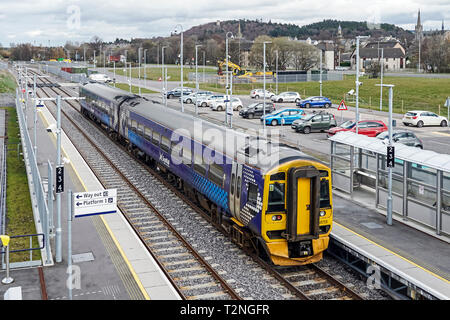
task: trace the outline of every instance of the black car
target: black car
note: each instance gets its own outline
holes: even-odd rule
[[[171,90],[166,93],[167,98],[170,99],[177,97],[181,97],[181,88],[178,88]],[[188,88],[183,88],[183,96],[191,94],[193,91],[192,89]]]
[[[260,117],[263,116],[263,103],[254,103],[243,109],[238,114],[244,118],[247,118],[252,119],[256,117]],[[269,114],[275,110],[275,108],[274,104],[270,102],[266,102],[266,107],[265,114]]]

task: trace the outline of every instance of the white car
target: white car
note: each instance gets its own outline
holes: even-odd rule
[[[448,124],[448,119],[442,116],[440,116],[432,112],[428,111],[415,110],[413,111],[408,111],[404,116],[402,120],[403,124],[407,126],[412,125],[419,127],[426,126],[437,126],[446,127]]]
[[[271,100],[274,102],[280,102],[278,103],[285,102],[292,102],[296,103],[300,101],[301,99],[301,97],[299,93],[295,92],[284,92],[277,95],[275,95],[271,97]]]
[[[265,97],[264,96],[264,89],[255,89],[250,92],[250,97],[253,98],[257,99]],[[271,98],[275,95],[274,93],[267,90],[265,92],[266,98]]]
[[[198,98],[200,100],[212,94],[210,91],[200,91],[198,92],[194,92],[188,95],[184,96],[183,97],[183,102],[189,104],[195,104],[197,101]],[[178,99],[181,100],[181,97]]]
[[[227,104],[227,102],[225,102],[225,97],[224,99],[218,100],[211,102],[210,107],[212,110],[217,111],[221,111],[226,110]],[[242,109],[243,105],[241,99],[237,98],[231,98],[231,100],[230,102],[232,106],[233,110],[235,110],[239,111]]]
[[[209,107],[211,103],[212,102],[217,100],[224,99],[225,95],[210,95],[203,98],[197,100],[197,106],[202,107]]]
[[[89,79],[95,81],[103,83],[112,82],[112,79],[107,76],[104,74],[91,74],[89,77]]]

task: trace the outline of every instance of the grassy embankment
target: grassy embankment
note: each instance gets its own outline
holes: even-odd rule
[[[116,87],[125,91],[129,92],[129,84],[125,83],[116,83],[115,85]],[[141,87],[141,93],[144,94],[158,93],[158,92],[144,88]],[[139,93],[139,87],[137,86],[132,85],[132,93],[137,94]],[[115,86],[111,84],[109,84],[112,86]]]
[[[394,86],[393,102],[394,112],[399,113],[403,113],[409,110],[420,109],[432,111],[447,116],[447,109],[443,106],[447,97],[450,96],[450,79],[437,79],[402,77],[384,77],[383,83],[396,85]],[[364,83],[360,88],[359,92],[360,98],[360,107],[379,110],[380,87],[375,85],[380,83],[380,79],[370,79],[361,76],[360,81]],[[355,76],[345,76],[344,80],[340,81],[323,81],[323,95],[329,97],[334,103],[338,104],[345,98],[345,94],[355,87]],[[279,83],[278,88],[278,92],[289,91],[298,91],[302,97],[301,98],[320,94],[319,82],[300,82],[298,83]],[[255,83],[253,84],[237,84],[233,85],[233,94],[244,95],[248,95],[252,89],[264,87],[261,83]],[[225,92],[224,86],[211,84],[203,84],[199,87],[202,89],[221,92]],[[388,89],[383,87],[383,110],[388,111]],[[269,90],[275,91],[275,83],[265,84]],[[345,101],[347,105],[354,106],[355,102],[351,99]],[[193,83],[186,86],[195,87]]]
[[[23,159],[18,153],[17,146],[20,142],[19,131],[19,125],[15,108],[9,107],[1,109],[6,109],[7,115],[7,138],[8,148],[6,160],[7,160],[7,199],[6,203],[7,211],[6,222],[7,220],[7,226],[6,230],[8,235],[12,236],[16,235],[35,234],[36,230],[34,222],[32,208],[27,179],[26,171]],[[14,80],[7,72],[0,72],[0,93],[14,93],[16,84]],[[30,247],[29,238],[17,238],[11,240],[11,250],[24,249]],[[11,253],[10,262],[16,262],[29,260],[30,252],[21,252],[19,253]],[[40,259],[40,251],[33,251],[33,260]],[[33,247],[38,247],[37,239],[33,238]]]
[[[147,75],[147,80],[158,81],[162,74],[162,69],[157,67],[146,67],[145,71]],[[167,67],[167,75],[168,81],[180,81],[181,77],[181,67]],[[183,77],[184,81],[188,81],[188,74],[191,72],[195,72],[195,65],[192,69],[188,66],[183,68]],[[129,69],[127,69],[125,73],[123,68],[116,68],[116,74],[124,76],[124,75],[129,76]],[[139,77],[139,68],[132,68],[131,75],[134,79]],[[204,71],[206,73],[211,73],[216,74],[217,70],[210,68],[205,68]],[[198,66],[198,71],[200,80],[203,72],[203,66]],[[141,67],[141,79],[144,79],[144,69],[145,68]],[[113,72],[113,69],[108,69],[108,71]]]

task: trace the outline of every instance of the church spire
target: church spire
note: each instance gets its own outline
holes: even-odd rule
[[[423,38],[423,27],[421,23],[420,10],[419,8],[418,12],[417,25],[416,23],[415,30],[415,40],[418,41]]]

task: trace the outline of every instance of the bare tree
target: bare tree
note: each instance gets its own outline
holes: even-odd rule
[[[319,57],[317,48],[311,45],[305,43],[295,42],[295,49],[292,55],[292,64],[296,70],[303,70],[307,71],[314,67],[318,62]]]
[[[100,37],[96,36],[94,36],[89,44],[89,45],[93,51],[94,49],[97,52],[99,52],[101,47],[103,43],[103,41]]]

